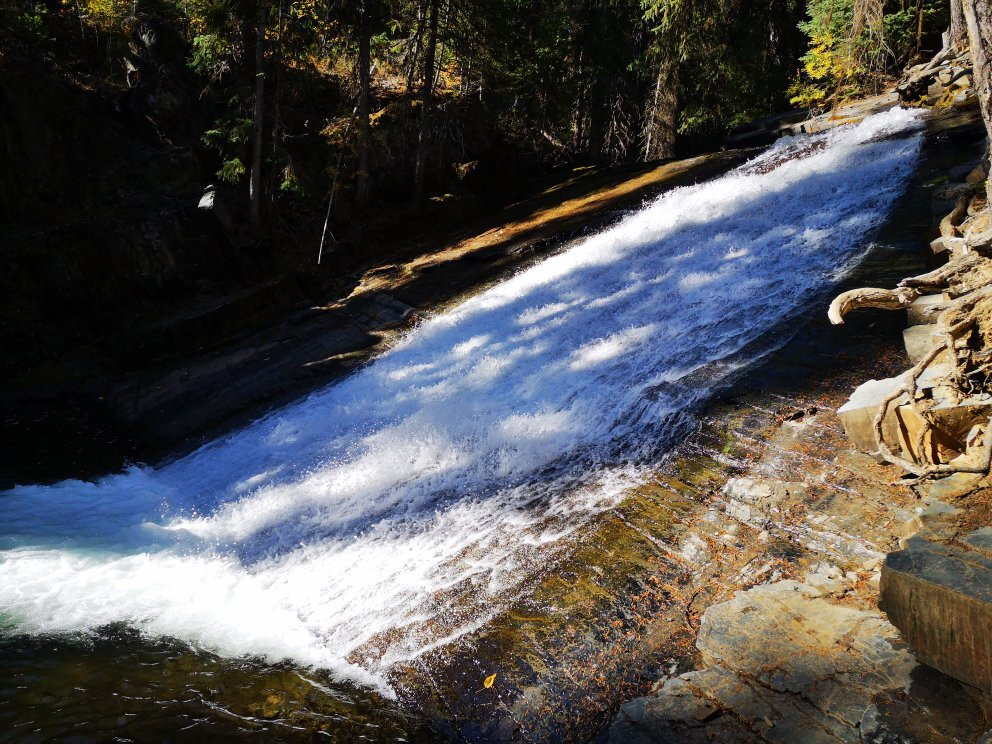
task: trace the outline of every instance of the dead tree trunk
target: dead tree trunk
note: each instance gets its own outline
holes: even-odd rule
[[[359,32],[359,88],[358,111],[358,168],[355,197],[356,207],[363,208],[368,204],[370,188],[369,166],[370,144],[370,118],[369,105],[371,74],[371,37],[372,29],[371,16],[375,0],[363,0]]]
[[[964,0],[964,14],[967,25],[970,44],[975,88],[978,94],[982,115],[988,132],[992,138],[992,0]]]
[[[432,104],[435,75],[435,63],[437,46],[439,5],[438,0],[430,0],[429,10],[430,14],[428,38],[423,75],[423,85],[417,150],[416,155],[414,193],[414,203],[418,205],[422,204],[424,197],[430,121],[430,112]]]
[[[250,221],[253,228],[259,229],[261,222],[262,179],[263,119],[264,89],[264,48],[267,7],[267,0],[257,0],[257,25],[255,45],[255,89],[253,118],[254,122],[253,144],[249,187]]]

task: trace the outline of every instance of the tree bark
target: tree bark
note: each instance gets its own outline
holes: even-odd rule
[[[408,94],[413,91],[416,74],[417,62],[421,49],[423,33],[423,27],[427,12],[427,0],[420,0],[418,4],[416,26],[416,30],[410,42],[410,49],[408,49],[405,61],[407,68],[407,73],[406,89]]]
[[[678,110],[678,99],[675,76],[669,62],[659,62],[658,72],[650,103],[647,107],[644,120],[644,161],[674,157]]]
[[[254,112],[254,135],[249,187],[250,221],[253,228],[258,229],[261,224],[261,203],[262,195],[261,180],[263,137],[264,72],[264,49],[267,8],[267,0],[257,0],[257,30],[255,44],[255,66],[256,70],[255,81]]]
[[[987,131],[992,138],[992,0],[964,0],[964,14],[968,30],[973,68],[973,79]]]
[[[358,111],[358,168],[355,199],[356,207],[363,208],[368,205],[370,188],[369,168],[370,142],[370,126],[369,105],[371,74],[371,55],[370,51],[372,26],[370,16],[374,9],[374,0],[363,0],[361,20],[359,32],[359,88]]]
[[[428,40],[426,50],[423,78],[422,98],[415,168],[414,197],[413,202],[418,205],[423,203],[425,186],[430,120],[430,112],[432,106],[438,31],[439,0],[430,0],[429,10],[430,14]]]
[[[963,3],[962,0],[951,0],[950,5],[950,16],[951,20],[949,29],[946,47],[948,48],[967,43],[968,30],[964,15]]]

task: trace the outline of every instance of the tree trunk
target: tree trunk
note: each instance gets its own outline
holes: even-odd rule
[[[368,205],[370,186],[369,170],[370,138],[369,102],[371,75],[371,55],[370,50],[372,26],[370,18],[375,0],[363,0],[362,14],[359,32],[359,88],[358,111],[358,168],[355,199],[357,207],[363,208]]]
[[[258,229],[261,224],[261,182],[263,131],[264,75],[264,47],[266,20],[267,0],[257,0],[258,16],[255,46],[255,62],[256,66],[254,112],[254,134],[249,189],[250,207],[250,221],[253,228]]]
[[[592,162],[599,162],[603,156],[605,139],[607,110],[604,73],[598,69],[594,74],[594,78],[590,87],[589,100],[589,120],[588,135],[586,143],[586,155]]]
[[[410,43],[411,47],[407,52],[405,63],[407,67],[407,73],[406,90],[408,94],[413,91],[416,74],[417,62],[421,49],[423,33],[423,27],[425,20],[427,10],[427,0],[420,0],[417,12],[416,30]]]
[[[644,127],[644,160],[648,161],[674,157],[677,127],[678,99],[675,75],[671,65],[663,60],[659,65],[657,78],[645,116]]]
[[[273,101],[273,124],[272,129],[273,149],[279,148],[281,151],[282,135],[281,106],[281,71],[283,58],[282,53],[282,37],[284,32],[283,13],[283,0],[280,0],[277,13],[277,38],[274,56],[273,90],[270,94]]]
[[[415,168],[414,203],[418,205],[422,204],[424,197],[431,108],[435,75],[435,61],[437,48],[439,4],[438,0],[430,0],[429,10],[430,14],[428,40],[426,50],[423,79],[422,100]]]
[[[992,0],[964,0],[964,14],[967,25],[972,57],[974,85],[979,97],[980,107],[987,131],[992,139]]]
[[[950,16],[951,20],[945,49],[958,45],[962,45],[967,43],[967,25],[964,16],[963,4],[962,0],[951,0],[950,5]]]

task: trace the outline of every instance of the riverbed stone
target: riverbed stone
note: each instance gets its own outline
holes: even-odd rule
[[[985,553],[916,537],[907,541],[903,550],[890,553],[883,564],[880,591],[880,606],[924,663],[987,693],[992,692],[992,560]]]
[[[755,477],[730,478],[722,490],[726,500],[725,511],[727,515],[739,521],[754,527],[761,527],[769,519],[780,512],[783,504],[801,496],[804,490],[803,484],[796,482],[788,482],[775,479]]]
[[[992,526],[986,526],[975,530],[962,538],[960,541],[970,548],[978,551],[992,558]]]
[[[928,493],[931,498],[947,501],[952,501],[967,495],[974,491],[980,486],[984,476],[973,473],[955,473],[946,477],[930,481],[928,487]]]

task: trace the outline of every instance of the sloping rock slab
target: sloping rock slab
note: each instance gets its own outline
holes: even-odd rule
[[[937,324],[918,324],[910,326],[903,331],[903,340],[906,351],[911,363],[916,364],[926,356],[936,346],[942,342],[943,336]]]
[[[655,694],[626,703],[608,733],[609,742],[767,741],[774,742],[859,742],[878,727],[878,712],[873,700],[880,692],[905,689],[918,662],[899,640],[896,630],[877,614],[833,603],[823,597],[826,589],[788,580],[764,585],[737,594],[733,600],[707,609],[696,644],[709,668],[670,679]]]
[[[883,565],[880,589],[880,605],[894,625],[898,627],[921,661],[953,677],[988,693],[992,692],[992,560],[979,553],[918,538],[907,541],[905,549],[888,554]]]

